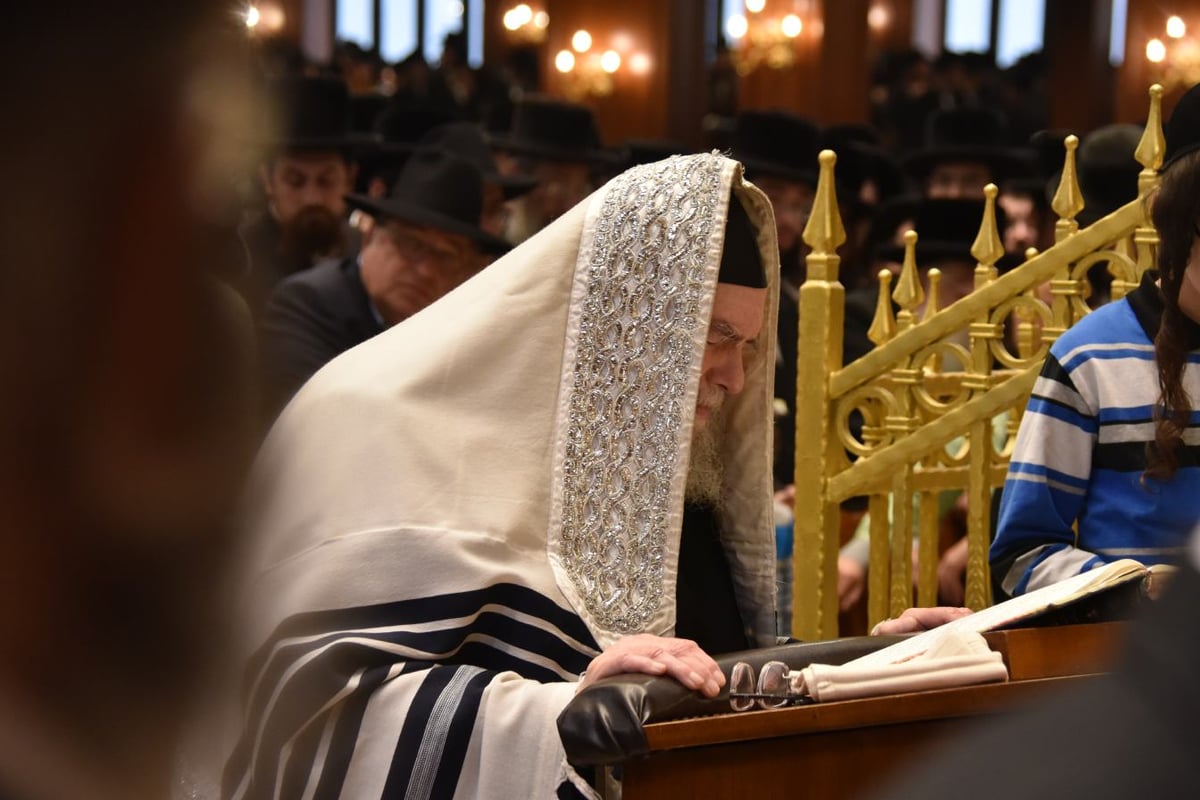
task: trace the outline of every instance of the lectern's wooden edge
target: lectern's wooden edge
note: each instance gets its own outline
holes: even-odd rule
[[[1008,711],[1048,693],[1055,693],[1099,676],[1095,675],[1076,675],[929,691],[909,694],[792,707],[784,709],[705,717],[646,725],[645,731],[649,755],[658,751],[821,732],[971,716]]]
[[[1072,684],[1107,672],[1124,637],[1128,623],[1110,622],[1003,630],[984,633],[990,648],[1002,654],[1010,675],[1009,682],[810,705],[781,709],[709,716],[651,724],[644,727],[649,752],[783,736],[994,713],[1009,710],[1045,692],[1059,691]]]

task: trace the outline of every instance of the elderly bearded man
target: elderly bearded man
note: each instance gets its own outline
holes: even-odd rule
[[[776,644],[770,426],[774,329],[778,265],[773,220],[764,194],[742,180],[740,164],[717,155],[697,155],[635,167],[612,181],[528,242],[414,317],[341,356],[308,383],[278,419],[259,464],[271,488],[260,514],[254,576],[244,733],[227,766],[225,793],[236,798],[287,796],[535,798],[592,794],[592,788],[567,764],[554,720],[581,684],[624,671],[668,675],[711,697],[726,680],[708,653]]]

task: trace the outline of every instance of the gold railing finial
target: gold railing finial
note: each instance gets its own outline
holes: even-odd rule
[[[819,155],[820,168],[816,192],[811,214],[803,232],[803,239],[816,255],[833,255],[839,246],[846,241],[846,235],[841,218],[836,195],[834,168],[837,158],[832,150],[822,150]]]
[[[1155,172],[1161,167],[1164,157],[1166,144],[1162,126],[1161,103],[1163,92],[1163,87],[1157,83],[1149,88],[1150,106],[1146,126],[1134,154],[1136,160],[1148,171]]]
[[[927,321],[935,315],[940,309],[939,288],[942,274],[939,268],[932,268],[928,270],[929,292],[928,297],[923,316],[923,321]]]
[[[891,296],[904,312],[914,313],[924,300],[924,294],[918,274],[915,253],[915,246],[918,236],[917,231],[909,230],[903,234],[905,246],[903,263],[895,291]]]
[[[1073,134],[1066,137],[1064,144],[1066,150],[1064,164],[1060,181],[1051,204],[1053,209],[1061,221],[1073,223],[1075,218],[1084,208],[1084,201],[1078,180],[1075,154],[1079,144],[1079,138]]]
[[[985,200],[985,206],[983,218],[976,238],[970,251],[982,267],[992,268],[1004,254],[1003,245],[997,226],[995,209],[998,190],[996,184],[990,183],[984,188]]]
[[[891,291],[892,273],[888,270],[884,269],[879,272],[878,278],[880,285],[875,315],[871,325],[868,330],[868,338],[877,346],[884,344],[895,336],[896,330],[896,323],[891,303]],[[906,251],[906,260],[909,255]]]

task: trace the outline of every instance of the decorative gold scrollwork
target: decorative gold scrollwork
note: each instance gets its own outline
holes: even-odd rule
[[[938,415],[957,407],[969,399],[970,389],[962,386],[960,382],[953,379],[956,373],[946,369],[946,356],[950,358],[951,363],[957,362],[962,372],[967,370],[971,362],[969,353],[965,347],[955,342],[944,340],[932,344],[918,352],[913,359],[914,368],[922,370],[922,379],[913,388],[913,393],[919,407],[927,414]],[[932,370],[927,369],[931,363],[937,366]]]
[[[1048,327],[1053,321],[1053,313],[1050,307],[1038,298],[1027,295],[1017,295],[1003,302],[992,311],[990,318],[992,323],[1001,324],[1012,315],[1018,317],[1023,316],[1027,322],[1031,316],[1040,322],[1040,328]],[[1038,336],[1036,350],[1029,355],[1013,354],[1003,339],[995,339],[989,342],[993,357],[1005,367],[1009,369],[1021,369],[1044,360],[1050,344]]]
[[[878,449],[892,443],[894,435],[885,424],[886,418],[899,408],[899,403],[894,393],[880,385],[867,384],[858,388],[838,400],[835,420],[835,428],[839,441],[846,450],[859,457],[866,456]],[[854,411],[859,411],[863,417],[862,440],[856,438],[850,430],[850,418]]]
[[[1113,248],[1090,253],[1077,261],[1071,269],[1070,276],[1079,288],[1079,292],[1068,297],[1075,320],[1079,320],[1091,310],[1087,303],[1092,288],[1086,274],[1094,264],[1108,262],[1108,272],[1116,279],[1135,286],[1138,280],[1137,265],[1130,257]]]

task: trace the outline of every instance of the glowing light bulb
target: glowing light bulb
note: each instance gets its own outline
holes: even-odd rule
[[[254,29],[259,23],[261,19],[261,15],[259,9],[255,6],[252,5],[247,7],[245,14],[245,24],[247,28]]]
[[[610,74],[614,73],[620,68],[621,62],[621,55],[614,50],[608,50],[601,56],[600,63],[601,67],[605,72]]]
[[[1166,48],[1164,44],[1161,40],[1155,38],[1148,41],[1146,47],[1146,56],[1148,60],[1154,63],[1161,63],[1165,58],[1166,52]]]
[[[734,15],[729,17],[726,23],[726,33],[733,39],[740,39],[744,37],[748,30],[748,24],[746,18],[741,15]]]
[[[886,6],[880,5],[874,5],[869,10],[867,19],[869,27],[875,30],[880,30],[886,27],[890,21],[890,15]]]
[[[558,71],[562,73],[567,73],[573,70],[576,62],[574,54],[568,50],[563,49],[555,56],[555,66]]]
[[[544,29],[548,26],[549,18],[548,13],[544,11],[538,11],[533,18],[533,24],[540,29]]]
[[[748,12],[753,13],[760,13],[765,7],[765,0],[745,0],[745,7]]]
[[[796,14],[789,14],[782,19],[781,24],[781,30],[786,37],[790,38],[796,38],[802,32],[803,26],[801,19]]]
[[[585,30],[577,30],[573,36],[571,41],[572,47],[576,52],[581,53],[587,52],[592,47],[592,36]]]
[[[513,8],[514,17],[518,27],[528,24],[532,20],[533,14],[532,10],[529,5],[522,3]]]
[[[1181,39],[1186,33],[1186,25],[1180,16],[1170,16],[1166,23],[1166,32],[1168,37],[1175,39]]]
[[[630,69],[634,74],[641,75],[647,74],[651,68],[651,60],[647,54],[639,52],[634,54],[630,59],[629,65]]]
[[[503,24],[506,29],[510,31],[515,31],[520,27],[520,23],[517,20],[517,16],[514,9],[510,9],[503,15]]]

